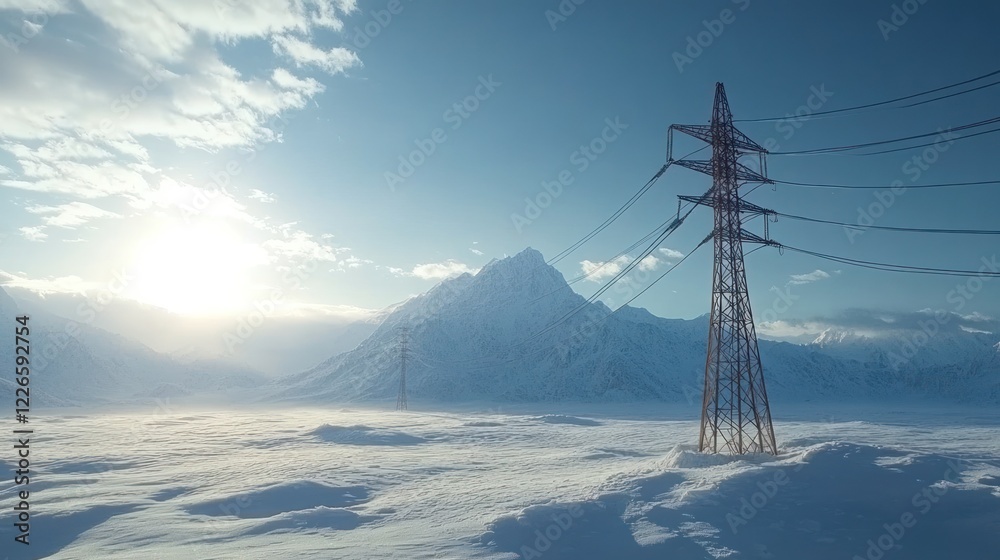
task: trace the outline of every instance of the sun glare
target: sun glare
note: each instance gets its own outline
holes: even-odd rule
[[[198,224],[168,228],[139,244],[138,251],[133,261],[130,295],[137,300],[181,314],[219,314],[239,310],[251,299],[250,280],[250,269],[261,262],[259,248],[242,240],[228,228],[217,224]]]

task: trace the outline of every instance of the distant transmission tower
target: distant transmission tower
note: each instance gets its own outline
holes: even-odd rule
[[[707,195],[692,197],[682,195],[681,200],[712,207],[714,211],[714,241],[715,251],[711,314],[706,363],[704,393],[698,450],[716,452],[727,450],[736,455],[751,453],[777,453],[775,439],[748,293],[744,263],[743,242],[763,243],[767,240],[741,229],[743,215],[765,215],[767,211],[742,199],[738,189],[743,182],[772,183],[766,176],[765,149],[735,128],[723,84],[717,83],[711,125],[672,125],[668,142],[668,160],[672,159],[672,131],[676,130],[712,144],[713,153],[710,161],[679,160],[671,162],[713,176],[713,186]],[[740,156],[757,153],[762,173],[757,173],[739,162]]]
[[[396,405],[396,410],[407,410],[406,368],[408,350],[408,327],[401,327],[400,336],[399,354],[400,356],[400,381],[399,392]]]

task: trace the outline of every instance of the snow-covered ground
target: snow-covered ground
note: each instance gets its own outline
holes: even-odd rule
[[[182,410],[164,406],[130,411],[54,411],[33,419],[30,547],[13,543],[14,488],[8,476],[0,485],[0,550],[11,558],[237,559],[241,558],[394,559],[790,559],[995,559],[1000,552],[1000,413],[994,409],[939,407],[916,403],[837,406],[820,404],[776,405],[775,422],[781,456],[742,459],[698,454],[691,445],[697,436],[697,406],[687,405],[470,405],[443,410],[394,412],[387,406],[317,409]],[[9,445],[0,458],[10,470],[14,458]]]

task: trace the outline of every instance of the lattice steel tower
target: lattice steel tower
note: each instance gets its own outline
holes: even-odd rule
[[[396,406],[396,410],[407,410],[406,370],[408,351],[408,328],[404,326],[400,331],[400,343],[399,347],[400,363],[400,383]]]
[[[717,83],[711,125],[672,125],[668,141],[668,161],[713,176],[713,185],[708,194],[698,197],[682,196],[682,200],[712,207],[714,211],[714,241],[715,251],[711,311],[706,363],[704,393],[698,450],[716,452],[727,450],[738,455],[749,453],[777,453],[775,439],[748,293],[744,263],[743,242],[762,243],[767,240],[742,229],[743,217],[766,214],[765,209],[742,200],[738,187],[745,183],[773,183],[766,178],[765,149],[735,128],[723,84]],[[674,129],[712,144],[713,153],[710,161],[672,160],[672,133]],[[758,154],[761,173],[752,170],[739,162],[740,156]]]

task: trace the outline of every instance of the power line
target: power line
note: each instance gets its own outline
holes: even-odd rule
[[[615,221],[648,191],[669,167],[670,163],[667,163],[641,188],[622,206],[599,226],[569,247],[550,259],[546,264],[554,265],[566,257],[609,226]]]
[[[811,155],[826,154],[866,148],[929,137],[937,136],[947,132],[956,132],[984,126],[1000,122],[1000,116],[962,125],[945,130],[941,130],[904,137],[864,143],[793,151],[777,152],[770,152],[769,155]],[[860,155],[872,155],[921,147],[936,144],[932,143],[918,146],[911,146],[895,150],[862,154]],[[951,140],[955,141],[993,132],[1000,131],[999,129],[992,130],[959,137]]]
[[[826,254],[785,245],[771,241],[769,245],[805,254],[843,264],[877,270],[917,274],[971,277],[1000,277],[1000,271],[981,270],[977,271],[957,269],[912,266],[855,259]]]
[[[853,185],[818,183],[814,183],[787,181],[772,179],[773,182],[786,185],[819,188],[844,189],[885,189],[894,188],[890,185]],[[913,189],[920,189],[943,188],[1000,184],[1000,180],[987,180],[985,181],[959,182],[928,184],[909,185],[902,187],[908,190]]]
[[[630,272],[647,256],[675,231],[694,210],[698,206],[693,206],[687,213],[680,217],[673,219],[657,238],[636,258],[620,271],[594,294],[579,305],[546,327],[509,347],[508,351],[522,346],[539,338],[567,321],[594,302],[619,280]],[[458,364],[479,361],[485,357],[475,358],[441,363],[448,364]],[[544,297],[556,292],[551,292]]]
[[[714,232],[712,232],[682,258],[657,278],[652,283],[622,305],[615,312],[623,308],[631,303],[636,299],[643,294],[660,280],[682,263],[696,251],[709,241],[713,239]]]
[[[869,152],[856,154],[848,154],[846,155],[865,156],[877,155],[912,150],[918,148],[934,146],[940,142],[931,142],[928,143],[904,147],[873,152]],[[952,139],[952,141],[962,140],[993,133],[1000,132],[1000,128],[982,131]]]
[[[659,225],[643,237],[625,249],[609,259],[601,263],[601,265],[586,273],[567,281],[567,285],[572,285],[597,274],[608,265],[623,256],[628,254],[640,245],[650,239],[673,221],[672,219],[666,221]],[[528,303],[532,304],[542,300],[552,295],[563,291],[563,287],[558,288],[536,298]]]
[[[712,239],[712,233],[646,287],[622,305],[594,322],[595,325],[599,325],[626,307],[676,268],[702,246]],[[491,369],[519,361],[529,357],[552,349],[547,346],[494,364],[471,368],[466,368],[465,371],[475,371]],[[443,365],[452,365],[483,360],[485,357],[471,359],[452,362],[438,362]],[[546,329],[511,347],[512,349],[532,341],[549,329]],[[559,342],[567,342],[578,335],[574,333]],[[422,361],[426,366],[435,367]]]
[[[900,106],[899,108],[909,108],[922,105],[936,101],[950,98],[977,91],[998,85],[1000,81],[991,83],[966,90],[917,102]]]
[[[600,225],[582,238],[570,246],[547,261],[547,264],[553,265],[559,262],[608,227],[637,202],[655,183],[665,172],[673,162],[672,161],[667,163],[642,187],[624,204]],[[707,148],[706,145],[682,157],[681,159],[687,158]]]
[[[1000,74],[1000,69],[992,72],[964,81],[940,87],[905,96],[873,103],[838,109],[812,113],[809,117],[813,117],[838,114],[887,105],[911,99],[957,87],[971,83]],[[909,107],[960,95],[995,85],[999,82],[957,93],[950,94],[903,107]],[[771,122],[790,119],[788,115],[780,117],[774,117],[751,119],[734,119],[734,122]]]
[[[675,219],[671,223],[658,238],[651,243],[642,253],[627,265],[603,286],[588,298],[584,302],[551,325],[536,334],[541,335],[558,326],[578,313],[589,305],[593,303],[619,280],[628,274],[637,266],[677,229],[693,212],[697,208],[696,204],[683,215]],[[704,196],[712,192],[711,188]]]
[[[584,302],[541,330],[510,346],[507,350],[509,351],[529,343],[564,323],[592,303],[624,275],[628,273],[639,262],[675,231],[683,221],[683,219],[674,219],[668,227],[644,250],[642,254],[602,287],[599,293],[588,298]],[[457,364],[480,361],[486,357],[481,357],[441,363]],[[544,297],[557,292],[553,291],[541,297]],[[535,302],[543,298],[537,298]]]
[[[694,209],[693,207],[683,218],[675,219],[639,256],[629,263],[604,285],[582,303],[555,322],[536,334],[537,337],[559,326],[593,303],[619,280],[628,274],[645,258],[679,227],[683,221]]]
[[[674,219],[670,219],[657,226],[643,237],[625,249],[610,258],[603,261],[598,267],[587,273],[582,274],[567,281],[567,284],[572,285],[590,277],[598,273],[607,266],[623,256],[628,254],[640,245],[647,241],[670,224]]]
[[[907,227],[886,226],[872,225],[868,226],[843,222],[815,218],[779,212],[773,212],[774,215],[802,221],[826,224],[835,225],[861,230],[872,229],[905,232],[942,234],[996,235],[1000,235],[1000,230],[970,229],[946,229]]]

